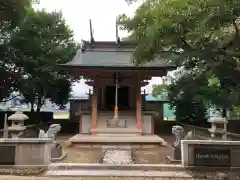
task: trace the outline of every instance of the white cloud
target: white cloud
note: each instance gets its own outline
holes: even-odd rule
[[[115,26],[116,18],[119,14],[124,13],[130,15],[134,14],[135,9],[137,8],[137,4],[135,4],[128,6],[125,0],[41,0],[39,5],[33,5],[37,9],[44,9],[47,11],[51,11],[58,10],[62,11],[63,15],[66,20],[66,22],[70,27],[70,28],[74,30],[75,35],[75,39],[80,42],[82,38],[87,40],[90,38],[89,31],[89,19],[92,19],[92,23],[94,32],[94,36],[96,40],[115,40]],[[127,32],[119,32],[119,36],[125,36]]]

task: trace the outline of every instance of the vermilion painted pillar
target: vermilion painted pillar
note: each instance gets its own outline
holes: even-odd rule
[[[138,128],[141,132],[142,130],[142,112],[141,97],[141,84],[140,86],[141,81],[139,73],[138,74],[137,79],[136,94],[136,124],[137,130]],[[138,134],[141,135],[141,133]]]
[[[91,133],[94,135],[96,134],[95,130],[97,127],[97,96],[95,91],[94,90],[92,97],[92,118],[91,125],[91,129],[94,129],[94,132]]]

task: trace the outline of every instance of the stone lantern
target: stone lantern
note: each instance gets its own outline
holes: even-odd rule
[[[12,138],[17,138],[23,133],[26,128],[24,125],[24,121],[30,118],[26,115],[22,113],[24,112],[18,111],[16,112],[10,116],[9,116],[8,120],[11,121],[12,121],[11,126],[8,127],[8,130]]]
[[[227,125],[228,121],[226,119],[221,116],[221,112],[217,111],[213,117],[208,120],[209,123],[211,123],[211,128],[209,130],[210,134],[211,132],[211,137],[214,138],[221,136],[220,137],[222,138],[220,139],[226,140],[227,138]]]

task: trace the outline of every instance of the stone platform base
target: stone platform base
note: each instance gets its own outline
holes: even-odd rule
[[[130,136],[123,136],[113,135],[109,136],[89,135],[85,135],[77,134],[69,139],[72,145],[77,145],[85,147],[85,146],[90,147],[99,147],[108,145],[115,146],[119,145],[124,146],[130,146],[133,148],[141,148],[139,147],[147,148],[151,148],[157,146],[164,146],[166,143],[162,138],[156,135]]]

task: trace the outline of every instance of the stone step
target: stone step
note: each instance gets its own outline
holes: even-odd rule
[[[86,135],[78,134],[69,139],[69,141],[73,144],[82,144],[86,143],[91,144],[97,144],[95,143],[109,145],[123,144],[134,145],[132,144],[139,145],[156,145],[161,146],[166,144],[164,140],[160,137],[156,135],[152,135],[134,136],[106,136],[90,135]]]
[[[86,170],[84,169],[93,170],[130,170],[149,171],[147,170],[154,171],[183,171],[184,169],[182,165],[170,164],[113,164],[103,164],[95,163],[97,164],[89,163],[91,164],[85,163],[53,163],[49,166],[49,170],[54,170],[58,171],[65,170]]]
[[[130,134],[134,134],[141,133],[142,131],[136,128],[119,128],[115,127],[117,128],[101,128],[91,129],[91,133],[92,132],[99,134],[126,134],[126,133]]]
[[[84,169],[86,170],[50,170],[46,172],[44,176],[57,176],[79,177],[87,176],[96,177],[109,177],[107,176],[114,177],[157,177],[170,178],[174,178],[178,179],[178,180],[182,178],[187,179],[191,179],[193,178],[191,175],[184,171],[181,172],[177,171],[151,171],[131,170],[90,170]]]
[[[110,137],[109,136],[121,137],[125,137],[128,136],[126,137],[131,136],[140,136],[136,133],[96,133],[96,136],[106,136]]]

